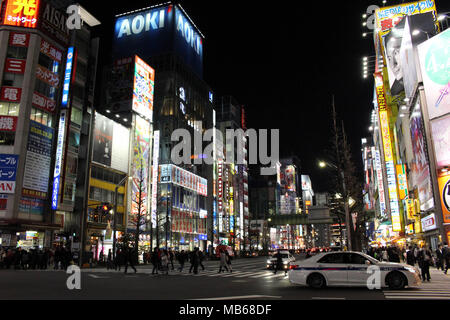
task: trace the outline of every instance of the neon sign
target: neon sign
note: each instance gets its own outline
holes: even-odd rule
[[[8,0],[6,6],[4,17],[3,24],[8,25],[30,28],[36,28],[37,24],[37,20],[39,9],[39,0]]]
[[[52,210],[57,210],[58,204],[58,195],[60,183],[61,175],[62,158],[64,141],[65,139],[65,132],[66,114],[66,110],[62,110],[59,123],[58,135],[56,155],[55,163],[54,178],[53,182],[52,205]]]
[[[70,83],[72,75],[73,63],[74,51],[74,47],[70,47],[68,50],[66,65],[64,80],[63,91],[63,96],[61,106],[62,108],[67,107],[69,93]]]

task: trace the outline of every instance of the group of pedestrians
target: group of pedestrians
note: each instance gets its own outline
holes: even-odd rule
[[[421,277],[422,281],[431,281],[430,271],[430,267],[433,266],[439,270],[440,268],[446,275],[450,264],[450,251],[446,242],[439,244],[437,249],[433,252],[432,248],[424,246],[420,248],[416,245],[412,245],[407,248],[401,249],[395,246],[382,247],[378,248],[369,248],[367,253],[379,261],[396,262],[404,262],[412,266],[418,266],[421,271]]]
[[[45,270],[53,266],[53,270],[66,270],[68,266],[72,263],[73,259],[72,252],[63,246],[59,246],[51,250],[47,248],[43,250],[35,248],[27,250],[20,247],[16,248],[0,248],[0,269],[10,269],[11,267],[17,270]]]

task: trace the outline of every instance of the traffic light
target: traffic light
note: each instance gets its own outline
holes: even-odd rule
[[[112,209],[112,205],[108,203],[102,203],[101,207],[101,211],[103,215],[105,215],[109,214]]]

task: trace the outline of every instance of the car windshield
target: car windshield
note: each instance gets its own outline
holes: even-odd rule
[[[288,254],[281,254],[282,259],[287,258],[288,258]],[[275,254],[271,257],[273,258],[277,258],[277,254]]]
[[[367,259],[372,263],[376,264],[380,262],[379,261],[372,257],[364,253],[358,253],[363,256]]]

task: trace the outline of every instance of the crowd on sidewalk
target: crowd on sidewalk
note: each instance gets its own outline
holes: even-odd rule
[[[177,261],[179,266],[176,271],[181,272],[183,271],[186,263],[190,262],[189,273],[198,274],[200,267],[203,272],[206,269],[203,263],[208,256],[203,251],[195,247],[193,251],[175,251],[171,249],[167,249],[155,247],[152,252],[143,252],[142,255],[143,265],[149,264],[153,265],[152,274],[156,274],[160,273],[165,274],[169,274],[169,271],[175,271],[174,261]],[[129,265],[136,273],[135,262],[136,264],[135,253],[131,247],[130,249],[118,250],[114,259],[110,249],[108,253],[106,263],[107,269],[111,270],[112,269],[120,271],[124,267],[124,273],[126,273]],[[231,262],[232,258],[227,250],[221,250],[219,254],[219,273],[226,271],[231,273],[232,269]]]
[[[59,246],[53,249],[31,249],[27,250],[20,247],[16,248],[8,248],[0,247],[0,269],[10,269],[12,268],[16,270],[45,270],[52,267],[56,270],[60,269],[65,270],[73,261],[73,256],[71,252],[63,246]]]
[[[420,248],[416,245],[405,248],[400,248],[396,246],[392,246],[375,248],[372,247],[368,249],[367,254],[380,261],[393,262],[401,263],[402,262],[415,267],[416,265],[420,268],[422,281],[431,281],[430,271],[430,267],[436,267],[437,270],[441,269],[446,275],[450,265],[450,250],[446,242],[439,244],[437,249],[433,252],[432,248],[424,246]]]

